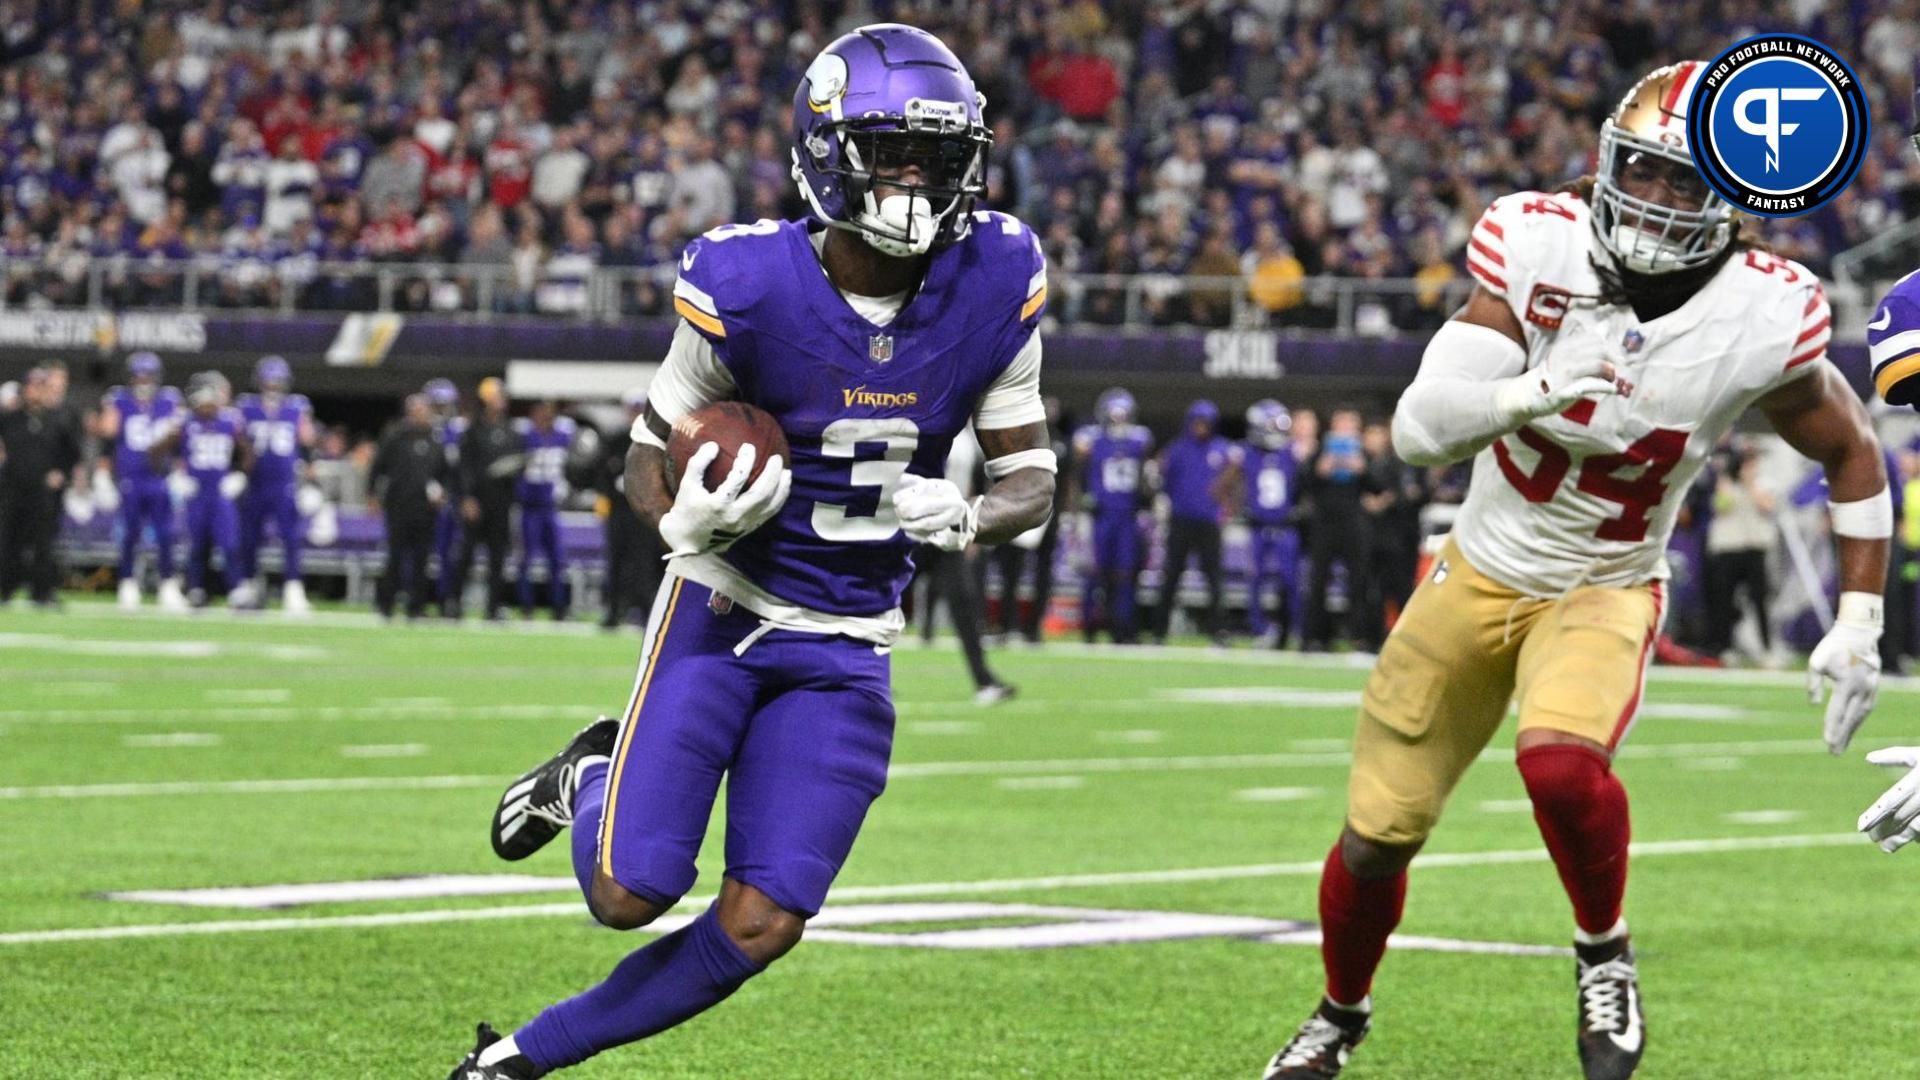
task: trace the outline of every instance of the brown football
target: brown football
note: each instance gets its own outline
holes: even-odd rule
[[[791,460],[788,442],[778,423],[768,412],[744,402],[724,401],[707,405],[685,416],[673,425],[668,442],[667,479],[669,492],[674,492],[694,453],[707,441],[719,444],[719,453],[707,470],[705,481],[708,490],[715,489],[725,480],[741,447],[751,443],[756,449],[755,461],[747,483],[757,479],[770,457],[777,455],[790,464]]]

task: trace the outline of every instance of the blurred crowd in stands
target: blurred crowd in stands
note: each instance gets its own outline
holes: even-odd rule
[[[640,3],[158,0],[138,5],[17,0],[0,5],[0,252],[7,304],[164,304],[181,300],[183,263],[209,272],[197,304],[352,309],[374,304],[375,281],[344,264],[442,263],[443,275],[410,277],[385,302],[400,309],[578,313],[601,270],[619,270],[617,312],[660,313],[684,240],[721,222],[801,214],[788,176],[791,97],[808,60],[835,35],[865,22],[897,18],[939,33],[971,67],[995,132],[990,201],[1032,222],[1057,273],[1146,275],[1151,287],[1128,292],[1108,282],[1054,290],[1057,318],[1120,322],[1223,324],[1236,307],[1281,324],[1327,324],[1332,309],[1313,278],[1414,279],[1391,315],[1403,329],[1443,318],[1469,228],[1486,201],[1512,190],[1553,186],[1589,170],[1597,125],[1625,86],[1656,63],[1709,54],[1758,29],[1793,29],[1825,40],[1854,62],[1879,125],[1858,181],[1822,213],[1763,224],[1769,242],[1812,266],[1920,211],[1920,172],[1902,139],[1920,12],[1913,0],[1652,3],[1645,0],[1183,0],[993,0],[971,4],[644,0]],[[103,258],[114,271],[96,287],[86,268]],[[1182,286],[1183,275],[1251,280]]]

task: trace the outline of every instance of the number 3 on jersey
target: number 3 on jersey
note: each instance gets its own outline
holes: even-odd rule
[[[877,509],[870,515],[853,513],[847,505],[815,502],[811,517],[812,530],[823,539],[841,542],[883,541],[891,538],[900,528],[893,507],[893,495],[917,447],[919,432],[914,421],[904,418],[849,418],[833,422],[822,431],[822,456],[851,460],[849,483],[855,489],[877,488]],[[879,459],[855,460],[858,444],[884,444],[885,452]]]
[[[1667,474],[1681,461],[1689,436],[1687,432],[1657,428],[1628,447],[1623,453],[1587,456],[1582,462],[1575,489],[1622,506],[1621,514],[1602,522],[1594,532],[1598,539],[1627,542],[1644,541],[1650,524],[1649,513],[1664,498]],[[1493,443],[1496,461],[1504,476],[1529,502],[1540,503],[1551,500],[1570,471],[1574,461],[1566,449],[1530,427],[1522,427],[1516,434],[1520,441],[1538,454],[1539,460],[1532,473],[1523,472],[1515,462],[1504,438]],[[1621,470],[1640,468],[1638,476],[1621,476]]]

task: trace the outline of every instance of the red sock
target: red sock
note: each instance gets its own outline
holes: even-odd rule
[[[1620,920],[1627,873],[1630,822],[1627,795],[1604,754],[1586,747],[1567,744],[1551,744],[1520,750],[1516,761],[1533,805],[1536,820],[1573,907],[1578,927],[1589,934],[1604,934]]]
[[[1358,1005],[1367,995],[1375,972],[1384,955],[1388,937],[1400,921],[1404,908],[1407,876],[1404,870],[1388,879],[1366,880],[1355,877],[1345,863],[1337,841],[1324,864],[1319,896],[1323,962],[1327,977],[1327,997],[1342,1005]]]

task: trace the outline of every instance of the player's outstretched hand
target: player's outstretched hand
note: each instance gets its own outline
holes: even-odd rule
[[[1841,617],[1810,653],[1807,686],[1810,704],[1821,703],[1827,679],[1832,681],[1833,692],[1825,713],[1823,735],[1830,752],[1838,754],[1844,751],[1874,705],[1877,698],[1877,683],[1881,665],[1878,651],[1879,625],[1856,622]]]
[[[769,458],[759,476],[749,486],[748,481],[758,450],[751,444],[742,445],[726,477],[712,490],[705,486],[705,473],[720,451],[717,442],[703,443],[690,458],[672,507],[659,521],[659,531],[668,548],[667,557],[722,551],[772,518],[784,504],[791,489],[792,475],[779,455]]]
[[[1497,408],[1516,424],[1561,412],[1583,399],[1597,400],[1608,395],[1631,395],[1633,384],[1623,377],[1614,363],[1601,356],[1554,353],[1540,366],[1505,381],[1496,392]]]
[[[972,541],[977,530],[977,508],[963,496],[955,483],[941,478],[927,478],[908,474],[903,476],[893,493],[893,508],[903,530],[914,542],[927,543],[946,551],[963,551]]]
[[[1920,837],[1920,747],[1892,747],[1868,753],[1867,761],[1875,765],[1905,767],[1909,771],[1873,803],[1858,819],[1857,827],[1885,851],[1891,853]]]

